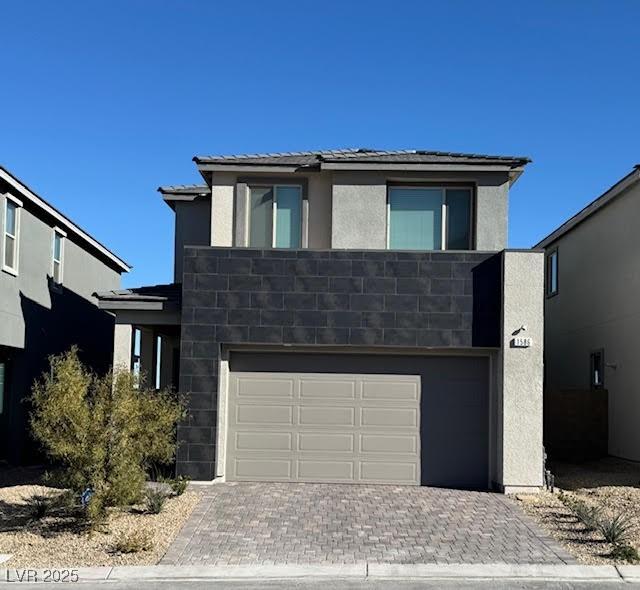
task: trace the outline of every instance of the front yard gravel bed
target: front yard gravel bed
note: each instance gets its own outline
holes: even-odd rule
[[[628,543],[640,551],[640,464],[610,457],[605,459],[577,464],[563,463],[552,464],[552,471],[556,477],[556,493],[545,492],[535,495],[518,495],[515,500],[538,524],[563,545],[576,559],[585,564],[626,564],[627,562],[614,559],[609,555],[613,547],[604,540],[600,533],[588,530],[575,515],[558,497],[560,490],[589,505],[600,507],[603,516],[613,517],[622,514],[632,519],[633,525]]]
[[[77,567],[129,565],[152,565],[158,562],[200,499],[200,493],[187,490],[182,496],[168,498],[161,513],[157,515],[143,513],[142,507],[132,507],[126,510],[111,509],[105,531],[87,532],[80,528],[76,520],[55,516],[48,516],[35,520],[30,517],[27,500],[35,495],[59,493],[59,490],[39,485],[15,485],[0,488],[0,553],[11,554],[10,561],[3,563],[5,568]],[[138,530],[149,531],[153,544],[152,550],[128,554],[113,553],[113,546],[119,535],[131,533]]]

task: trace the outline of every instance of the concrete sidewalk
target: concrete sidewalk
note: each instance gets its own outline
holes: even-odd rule
[[[339,580],[457,580],[471,581],[492,580],[501,581],[514,580],[568,582],[640,582],[640,566],[528,565],[498,564],[451,564],[447,565],[413,564],[374,564],[362,563],[351,565],[276,565],[254,566],[173,566],[169,565],[75,568],[29,569],[10,569],[0,570],[0,585],[18,582],[29,583],[64,581],[56,578],[67,575],[67,581],[102,583],[108,586],[110,582],[193,581],[238,580],[334,579]]]

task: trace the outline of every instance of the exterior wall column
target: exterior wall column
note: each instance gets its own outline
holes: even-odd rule
[[[132,349],[133,327],[131,324],[120,324],[116,323],[114,329],[114,338],[113,365],[114,369],[121,368],[131,372],[131,357]]]
[[[499,391],[498,400],[499,426],[497,452],[497,484],[507,493],[539,490],[543,483],[543,369],[544,307],[544,253],[535,251],[503,251],[502,289],[502,345],[498,368]],[[532,339],[528,347],[518,347],[514,340],[515,336]]]

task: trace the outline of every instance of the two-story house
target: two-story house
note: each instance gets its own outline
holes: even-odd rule
[[[377,483],[450,486],[511,491],[538,489],[542,484],[543,252],[506,250],[509,190],[528,164],[528,158],[433,152],[353,150],[193,158],[205,182],[201,185],[159,188],[175,215],[175,283],[99,294],[101,307],[116,314],[114,357],[119,364],[147,372],[156,383],[176,383],[189,398],[189,416],[179,428],[178,472],[200,480]]]
[[[638,305],[640,297],[640,239],[638,235],[638,222],[640,218],[640,166],[636,166],[632,171],[536,245],[546,251],[545,344],[545,391],[550,407],[557,405],[564,415],[549,416],[547,427],[551,450],[555,444],[579,443],[581,447],[592,447],[615,456],[635,461],[640,460],[640,430],[637,425],[640,414],[640,365],[637,359],[636,337],[640,328]],[[583,439],[567,436],[567,429],[573,427]]]
[[[119,287],[121,274],[129,270],[128,265],[33,191],[7,170],[0,167],[0,328],[0,459],[17,464],[34,458],[34,449],[27,430],[28,406],[25,402],[33,383],[47,367],[48,356],[68,350],[72,345],[78,345],[80,358],[92,369],[102,372],[108,370],[112,360],[114,319],[112,315],[98,308],[93,293],[97,288],[106,289]]]

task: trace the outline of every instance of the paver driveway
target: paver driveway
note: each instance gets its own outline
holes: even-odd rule
[[[574,563],[573,559],[554,541],[539,529],[513,502],[498,494],[420,487],[310,484],[242,483],[222,483],[206,488],[202,499],[161,562],[165,564],[237,565],[244,564],[385,562],[390,563]]]

